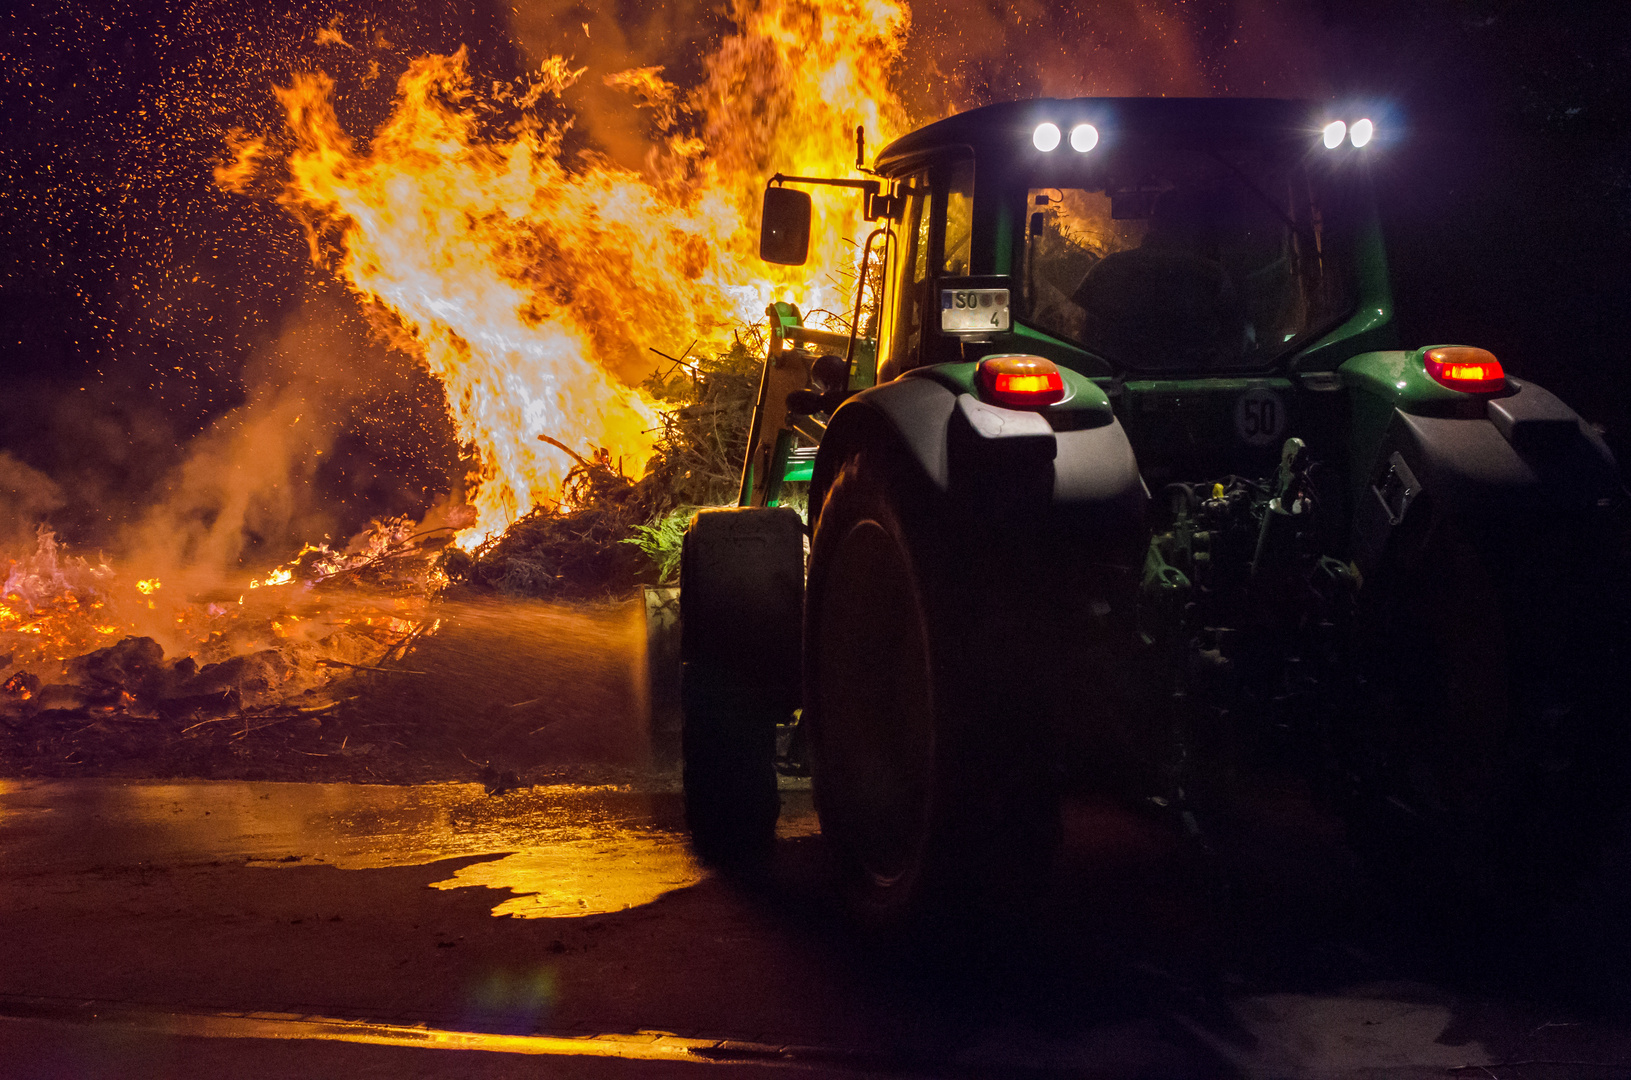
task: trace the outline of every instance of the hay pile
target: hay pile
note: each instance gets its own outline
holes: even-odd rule
[[[735,502],[764,349],[762,328],[737,330],[730,348],[707,357],[683,357],[648,379],[643,389],[664,405],[656,452],[641,479],[633,480],[603,454],[586,457],[546,436],[546,440],[576,458],[559,504],[538,506],[470,554],[449,548],[442,566],[453,584],[515,596],[580,599],[625,595],[636,586],[672,581],[677,573],[681,536],[696,507]]]

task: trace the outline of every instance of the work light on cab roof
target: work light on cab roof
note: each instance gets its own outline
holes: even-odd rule
[[[1325,124],[1321,130],[1321,142],[1327,150],[1336,150],[1346,142],[1354,148],[1363,148],[1373,141],[1376,131],[1374,122],[1368,118],[1357,118],[1350,123],[1342,119],[1334,119]]]
[[[1097,128],[1092,123],[1078,123],[1071,128],[1069,136],[1069,145],[1075,152],[1084,153],[1091,151],[1098,145],[1100,136]],[[1032,134],[1032,143],[1038,151],[1051,152],[1060,147],[1062,139],[1060,126],[1051,121],[1044,121],[1036,126]]]

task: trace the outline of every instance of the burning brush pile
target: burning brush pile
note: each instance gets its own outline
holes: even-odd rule
[[[0,563],[0,761],[24,773],[63,774],[100,762],[137,775],[236,775],[258,732],[279,735],[280,771],[399,741],[364,705],[381,681],[416,676],[414,654],[438,628],[438,601],[452,596],[610,599],[674,578],[684,526],[695,507],[733,502],[765,343],[757,325],[771,301],[794,300],[806,311],[847,310],[858,243],[870,232],[855,199],[820,201],[810,262],[803,268],[769,268],[754,248],[759,195],[772,172],[848,176],[858,125],[879,145],[908,129],[906,110],[889,87],[910,20],[897,0],[736,0],[693,85],[671,83],[659,66],[593,72],[562,55],[533,57],[531,70],[503,80],[473,71],[467,51],[402,59],[372,30],[346,42],[336,22],[316,38],[321,47],[369,50],[368,80],[391,66],[399,72],[389,114],[366,136],[346,131],[339,120],[348,88],[313,66],[270,88],[278,120],[225,132],[213,176],[220,190],[282,207],[304,232],[317,272],[348,291],[380,340],[442,387],[453,436],[472,466],[424,521],[384,520],[345,546],[307,545],[293,561],[252,582],[242,568],[247,506],[289,505],[324,452],[300,417],[326,409],[322,393],[274,396],[261,412],[233,420],[243,437],[231,492],[209,490],[177,520],[209,522],[209,559],[174,558],[168,525],[147,529],[141,549],[177,563],[160,571],[132,555],[124,567],[66,552],[44,531],[35,549]],[[645,154],[617,159],[584,133],[568,102],[583,79],[598,80],[644,128]],[[692,347],[654,367],[651,354],[689,339]]]
[[[539,505],[468,554],[454,546],[443,556],[442,567],[451,581],[515,596],[583,598],[625,595],[637,584],[669,582],[677,572],[681,537],[691,514],[699,507],[735,502],[764,346],[762,329],[751,326],[735,333],[731,347],[708,358],[674,358],[668,371],[655,373],[643,387],[661,406],[656,452],[639,479],[631,479],[604,450],[587,459],[546,434],[538,438],[572,456],[576,464],[567,476],[561,502]]]

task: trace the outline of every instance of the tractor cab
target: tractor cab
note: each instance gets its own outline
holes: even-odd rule
[[[1335,367],[1358,352],[1387,347],[1391,305],[1382,253],[1364,185],[1364,160],[1378,142],[1374,124],[1301,101],[1207,99],[1074,99],[1004,103],[943,119],[890,144],[877,156],[874,181],[843,181],[866,190],[868,217],[881,222],[869,311],[856,304],[861,337],[850,352],[848,392],[934,365],[974,364],[989,356],[1034,356],[1091,381],[1109,396],[1144,465],[1156,478],[1226,458],[1243,473],[1270,469],[1303,398],[1293,385],[1333,384]],[[803,261],[803,247],[785,242],[808,230],[808,196],[778,176],[767,192],[764,252],[772,261]],[[786,439],[779,455],[767,444],[757,484],[744,482],[743,503],[763,505],[769,487],[808,474],[797,468],[812,451],[813,430]],[[790,305],[778,305],[771,320],[786,342],[808,336]],[[785,460],[773,485],[764,484],[771,456]],[[818,386],[815,408],[839,398]],[[1071,394],[1054,411],[1072,411]]]

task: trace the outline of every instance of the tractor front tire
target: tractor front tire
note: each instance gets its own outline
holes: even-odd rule
[[[681,559],[681,677],[683,788],[686,818],[694,849],[703,862],[732,871],[751,872],[762,867],[770,855],[780,806],[774,765],[776,728],[798,707],[803,567],[803,524],[791,509],[747,508],[699,511],[686,534]]]

